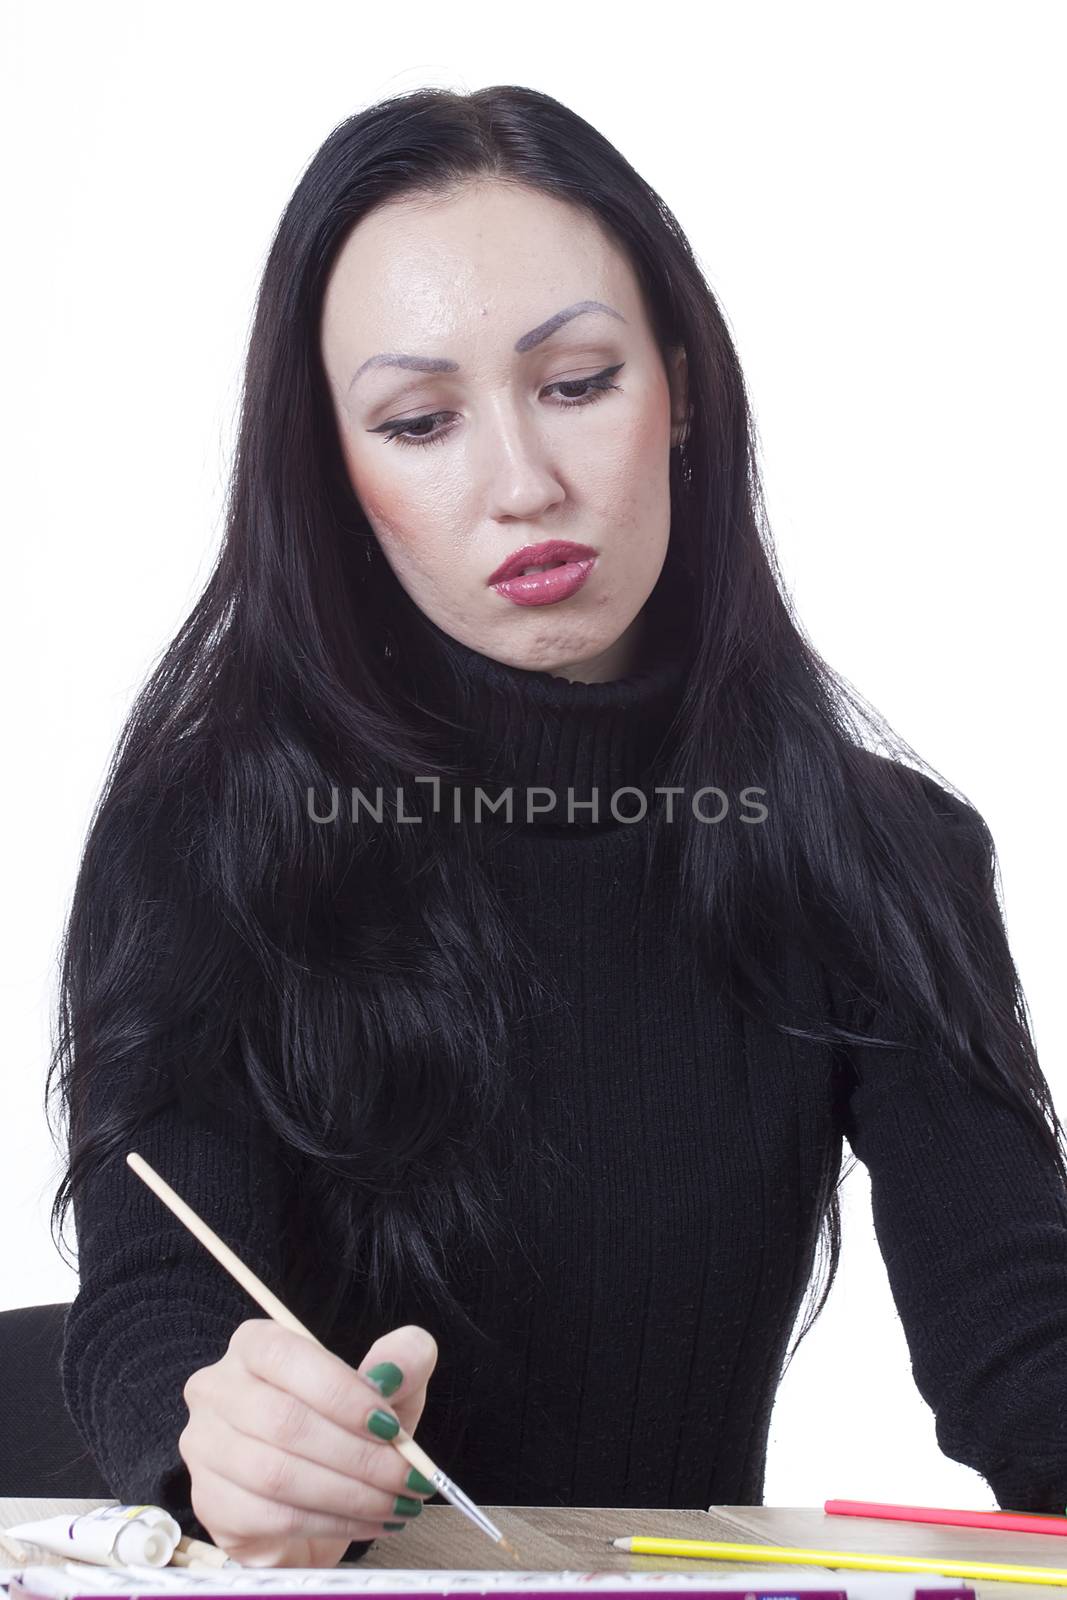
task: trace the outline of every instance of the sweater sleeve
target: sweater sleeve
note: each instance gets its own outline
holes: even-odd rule
[[[1002,1509],[1062,1514],[1067,1500],[1067,1193],[1054,1161],[1022,1113],[935,1053],[850,1045],[843,1128],[853,1151],[869,1171],[875,1232],[907,1341],[916,1386],[934,1413],[938,1444],[946,1455],[974,1469],[989,1483]],[[985,927],[971,930],[977,942],[992,951],[1003,984],[1009,983],[1010,954],[993,886],[992,841],[981,817],[968,806],[962,870],[978,874]]]
[[[95,1176],[74,1206],[81,1283],[67,1315],[61,1366],[62,1388],[69,1412],[116,1498],[121,1502],[157,1504],[172,1512],[186,1534],[211,1539],[192,1509],[190,1474],[178,1450],[178,1439],[189,1418],[182,1390],[192,1372],[221,1358],[238,1323],[265,1313],[127,1165],[124,1150]],[[171,1105],[142,1124],[129,1143],[273,1290],[285,1297],[281,1273],[280,1167],[263,1123],[244,1110],[211,1108],[193,1118]],[[344,1559],[359,1559],[374,1541],[352,1541]]]

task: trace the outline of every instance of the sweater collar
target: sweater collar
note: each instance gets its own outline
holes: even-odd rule
[[[408,693],[432,719],[445,756],[464,770],[461,802],[465,814],[474,814],[474,787],[494,798],[511,788],[513,822],[519,826],[617,827],[620,820],[641,814],[638,796],[622,793],[612,811],[612,797],[619,789],[638,788],[647,796],[650,812],[672,745],[674,722],[689,675],[694,635],[688,611],[677,590],[661,581],[647,603],[639,659],[626,675],[601,683],[574,682],[546,671],[522,669],[491,658],[452,637],[419,611],[405,627],[398,654],[407,664]],[[589,803],[596,792],[598,813],[595,823]]]

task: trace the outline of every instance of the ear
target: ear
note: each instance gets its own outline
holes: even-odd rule
[[[670,346],[667,352],[667,370],[671,396],[671,446],[684,442],[688,429],[688,380],[686,351],[682,345]]]

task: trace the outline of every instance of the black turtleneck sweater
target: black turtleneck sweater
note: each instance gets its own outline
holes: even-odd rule
[[[871,1174],[875,1226],[921,1393],[934,1411],[940,1448],[985,1476],[1002,1507],[1061,1513],[1067,1496],[1067,1205],[1053,1167],[1016,1116],[915,1056],[854,1048],[846,1085],[835,1051],[757,1023],[708,990],[696,961],[670,930],[676,886],[668,857],[642,895],[647,822],[619,823],[606,808],[612,792],[654,783],[689,668],[686,649],[659,625],[649,632],[636,670],[609,683],[588,684],[499,664],[429,627],[437,662],[425,699],[459,713],[471,766],[515,787],[551,786],[564,809],[500,831],[495,857],[558,1002],[526,1019],[531,1130],[562,1156],[554,1185],[515,1187],[505,1198],[527,1249],[466,1266],[461,1282],[473,1320],[489,1337],[475,1348],[435,1327],[432,1309],[414,1298],[395,1324],[419,1321],[438,1336],[439,1357],[417,1438],[466,1491],[484,1505],[700,1507],[762,1503],[770,1414],[846,1138]],[[198,1531],[176,1442],[187,1416],[181,1389],[192,1370],[220,1358],[236,1324],[259,1311],[124,1165],[112,1177],[76,1215],[82,1283],[68,1320],[62,1372],[67,1405],[117,1497],[169,1505],[187,1530]],[[172,1114],[143,1130],[138,1148],[271,1284],[285,1285],[285,1265],[264,1225],[280,1180],[254,1136],[193,1133]],[[338,1353],[357,1366],[382,1327],[356,1314]],[[600,790],[601,823],[565,820],[568,784],[579,801]],[[819,975],[797,973],[811,1007],[828,998]],[[640,810],[630,794],[618,800],[620,815]]]

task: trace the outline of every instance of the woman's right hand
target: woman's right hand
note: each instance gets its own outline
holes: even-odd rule
[[[392,1531],[386,1523],[405,1523],[404,1506],[413,1514],[435,1489],[408,1481],[413,1470],[391,1443],[374,1433],[368,1423],[376,1410],[391,1414],[412,1434],[421,1416],[438,1353],[435,1338],[419,1325],[405,1325],[382,1336],[370,1348],[358,1372],[333,1353],[267,1318],[252,1318],[238,1325],[221,1360],[193,1372],[183,1390],[190,1418],[177,1443],[190,1474],[192,1510],[217,1545],[236,1560],[251,1566],[335,1566],[353,1540],[370,1540]],[[384,1361],[395,1364],[404,1380],[386,1399],[363,1375]]]

